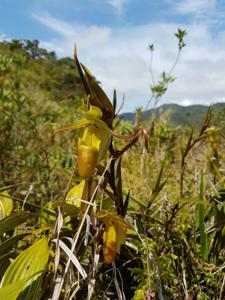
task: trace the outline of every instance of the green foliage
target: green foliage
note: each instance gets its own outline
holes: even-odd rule
[[[178,28],[177,34],[176,32],[175,35],[176,36],[178,40],[179,50],[180,50],[186,46],[185,42],[184,44],[184,39],[186,35],[187,37],[187,32],[184,30],[182,30]]]
[[[187,32],[178,28],[177,34],[176,32],[175,35],[178,40],[178,50],[173,64],[171,68],[168,72],[163,71],[159,76],[159,81],[158,79],[156,83],[154,76],[152,67],[153,61],[153,56],[155,49],[155,48],[154,44],[150,44],[149,43],[148,48],[151,54],[150,59],[150,63],[151,85],[151,95],[150,99],[147,104],[145,110],[147,110],[152,101],[154,101],[153,106],[154,108],[158,104],[163,95],[165,94],[167,90],[169,85],[174,82],[176,78],[172,75],[173,72],[179,60],[181,51],[186,45],[183,39],[187,36]]]

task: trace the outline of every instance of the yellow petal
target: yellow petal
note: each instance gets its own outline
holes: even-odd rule
[[[111,140],[111,136],[109,132],[101,127],[99,127],[94,125],[90,125],[80,130],[79,136],[78,145],[83,144],[95,147],[99,152],[98,161],[98,163],[104,159],[105,159],[110,143]]]
[[[111,223],[111,224],[107,226],[105,231],[103,235],[103,252],[105,263],[110,264],[108,263],[112,263],[115,258],[116,254],[116,248],[117,234],[116,227],[115,225]]]
[[[105,231],[103,235],[103,252],[104,258],[106,263],[110,263],[114,260],[116,253],[120,254],[120,249],[122,245],[126,243],[127,230],[129,226],[126,223],[124,219],[117,215],[114,211],[103,210],[99,212],[98,212],[96,216],[98,218],[102,218],[103,222],[105,223],[106,227]]]
[[[94,147],[93,146],[79,145],[77,154],[78,158],[77,164],[80,177],[86,179],[91,176],[94,175],[95,169],[97,164],[99,151]]]

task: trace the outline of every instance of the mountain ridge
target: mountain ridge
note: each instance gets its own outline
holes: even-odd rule
[[[150,119],[154,115],[156,119],[163,120],[172,126],[187,125],[191,125],[195,127],[199,127],[200,126],[209,106],[204,105],[200,104],[196,104],[187,106],[182,106],[178,104],[172,104],[165,104],[155,108],[144,111],[141,114],[141,120],[145,120]],[[213,117],[219,113],[225,112],[225,103],[219,102],[212,105]],[[132,113],[128,112],[129,113],[123,113],[119,115],[119,118],[128,121],[135,121],[136,116],[136,112]]]

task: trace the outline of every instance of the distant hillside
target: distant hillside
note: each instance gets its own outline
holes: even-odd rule
[[[0,78],[7,67],[7,72],[12,82],[19,79],[20,83],[26,96],[30,96],[38,101],[42,99],[58,102],[65,100],[72,100],[77,101],[77,97],[82,96],[84,93],[79,76],[74,64],[73,59],[66,57],[61,59],[57,59],[56,54],[39,47],[39,42],[36,40],[13,40],[9,42],[5,41],[0,42]]]
[[[146,120],[151,118],[154,113],[156,118],[166,121],[170,126],[189,125],[195,127],[199,127],[201,124],[205,114],[206,114],[208,107],[209,106],[199,105],[182,106],[175,104],[165,104],[155,109],[151,109],[143,112],[142,115],[142,120]],[[225,103],[217,103],[213,105],[213,114],[214,116],[223,111],[225,112]],[[124,113],[120,115],[120,118],[124,120],[135,121],[135,113]]]

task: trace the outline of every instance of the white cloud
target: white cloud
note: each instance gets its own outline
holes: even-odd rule
[[[177,1],[173,1],[174,8],[175,8],[177,12],[184,14],[194,13],[199,12],[210,12],[216,8],[216,0],[179,0]]]
[[[93,3],[98,4],[101,10],[103,9],[102,7],[106,5],[116,17],[121,17],[123,14],[127,4],[128,6],[129,4],[132,0],[89,0]]]
[[[127,1],[128,0],[106,0],[107,3],[112,6],[115,10],[116,14],[120,16],[122,14],[124,7],[124,6]]]
[[[74,47],[74,43],[79,41],[79,49],[87,49],[93,47],[96,45],[101,46],[102,44],[105,45],[109,40],[111,32],[110,28],[105,27],[95,26],[96,25],[86,27],[78,24],[70,24],[64,21],[58,20],[45,13],[40,15],[36,14],[32,14],[32,17],[45,26],[51,29],[61,35],[63,40],[65,40],[67,47],[70,40],[70,46],[73,45],[72,48]],[[58,49],[59,47],[66,51],[65,46],[60,43],[57,47]],[[54,44],[55,44],[56,40],[53,40]]]
[[[46,13],[41,14],[37,14],[33,13],[32,16],[35,19],[47,27],[55,31],[60,34],[65,36],[69,36],[73,35],[74,31],[73,30],[73,26],[63,21],[56,19],[52,17]]]
[[[176,15],[182,15],[187,16],[191,18],[193,24],[205,24],[216,32],[218,25],[224,25],[225,3],[223,0],[164,0],[170,4],[170,8],[172,13]]]
[[[33,17],[42,24],[58,33],[58,38],[48,41],[42,41],[41,46],[45,47],[49,50],[55,50],[59,56],[72,56],[74,44],[76,41],[78,51],[79,59],[88,66],[95,76],[100,80],[105,91],[111,96],[114,88],[118,89],[118,95],[121,100],[122,94],[125,93],[126,99],[124,111],[133,111],[137,105],[145,107],[150,96],[149,53],[147,49],[147,44],[152,42],[156,44],[156,49],[154,55],[153,69],[157,75],[164,70],[168,71],[176,56],[177,46],[177,41],[174,37],[174,33],[178,27],[183,28],[182,24],[173,24],[159,23],[113,29],[108,27],[94,26],[86,26],[78,24],[73,24],[58,20],[48,15],[36,15]],[[225,89],[225,81],[224,77],[225,63],[225,42],[224,33],[222,32],[213,38],[206,24],[198,25],[190,25],[185,28],[188,32],[187,45],[184,49],[174,74],[178,78],[169,88],[168,92],[163,99],[163,103],[169,102],[184,103],[203,103],[207,104],[213,101],[224,101]]]

